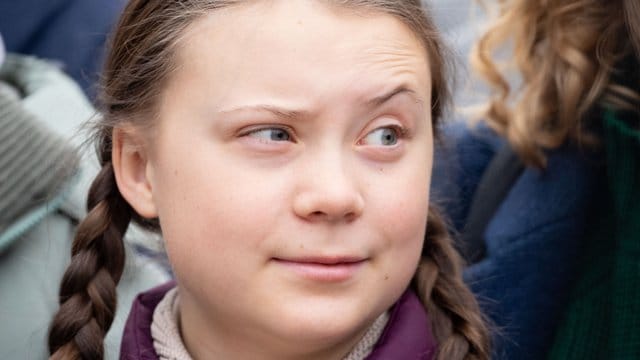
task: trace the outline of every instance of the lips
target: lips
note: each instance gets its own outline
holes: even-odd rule
[[[367,260],[362,258],[342,256],[330,256],[328,257],[311,257],[289,258],[275,258],[273,259],[276,264],[302,278],[310,281],[325,282],[341,282],[346,281],[354,277]]]

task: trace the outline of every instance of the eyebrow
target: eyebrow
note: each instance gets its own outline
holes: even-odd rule
[[[309,117],[310,112],[305,110],[297,110],[289,109],[267,104],[259,104],[253,105],[242,106],[220,111],[221,114],[227,114],[239,111],[261,111],[270,113],[279,118],[292,119],[297,119]],[[366,107],[373,108],[379,107],[398,95],[405,94],[409,95],[416,103],[422,103],[416,92],[405,85],[401,85],[388,92],[365,101],[364,104]]]
[[[309,112],[302,110],[292,110],[284,108],[266,104],[258,104],[256,105],[251,105],[236,107],[231,109],[220,111],[221,114],[226,114],[235,112],[240,111],[261,111],[270,113],[279,118],[295,119],[308,116]]]
[[[370,107],[378,107],[384,104],[396,96],[402,94],[406,94],[410,96],[414,101],[418,103],[422,103],[415,91],[411,89],[405,85],[401,85],[386,93],[376,97],[370,100],[366,101],[366,104]]]

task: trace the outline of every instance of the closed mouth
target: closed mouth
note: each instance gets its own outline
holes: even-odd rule
[[[317,257],[287,258],[274,258],[275,263],[279,264],[289,271],[307,280],[318,282],[340,282],[345,281],[354,277],[358,271],[367,260],[366,258],[352,257],[342,257]]]
[[[281,262],[295,263],[304,264],[311,264],[331,266],[332,265],[340,265],[353,264],[365,261],[366,259],[360,257],[346,256],[327,256],[325,257],[303,257],[281,258],[274,258],[274,260]]]

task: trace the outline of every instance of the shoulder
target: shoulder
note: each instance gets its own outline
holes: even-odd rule
[[[46,340],[49,323],[58,306],[58,295],[60,282],[70,260],[71,247],[75,226],[66,215],[53,212],[32,228],[2,254],[0,265],[0,300],[0,306],[7,315],[0,326],[0,359],[11,358],[47,358]],[[126,246],[127,255],[125,269],[117,288],[118,305],[113,323],[105,339],[106,359],[117,359],[124,328],[133,301],[137,294],[167,280],[168,276],[155,262],[139,257],[130,246]]]

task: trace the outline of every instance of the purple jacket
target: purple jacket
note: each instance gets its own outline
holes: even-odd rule
[[[413,291],[408,290],[401,297],[392,310],[389,321],[381,337],[367,360],[373,360],[394,359],[427,360],[434,358],[437,348],[430,326],[430,322],[422,305]],[[120,359],[129,360],[159,360],[153,346],[153,342],[150,329],[154,310],[167,291],[175,286],[175,282],[170,282],[139,295],[134,302],[125,327],[122,341]]]

